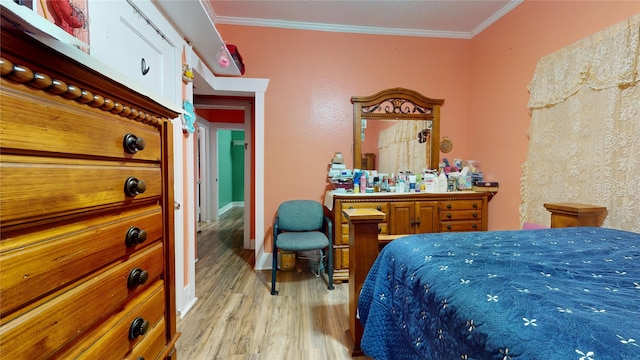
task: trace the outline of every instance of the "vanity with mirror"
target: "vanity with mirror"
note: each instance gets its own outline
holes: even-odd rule
[[[444,99],[432,99],[424,96],[416,91],[398,87],[381,91],[371,96],[355,96],[351,98],[354,114],[354,168],[361,169],[365,159],[368,170],[375,169],[382,173],[393,173],[409,170],[415,173],[424,169],[437,169],[439,165],[440,106],[444,103]],[[376,164],[371,164],[371,158]]]
[[[373,95],[352,97],[354,124],[353,164],[355,169],[374,169],[381,173],[390,174],[408,170],[414,173],[427,169],[438,169],[440,160],[440,107],[445,100],[428,98],[415,91],[398,87],[381,91]],[[441,193],[418,192],[400,193],[385,192],[377,193],[340,193],[326,192],[325,205],[330,212],[334,227],[333,247],[334,251],[334,281],[349,281],[349,264],[354,262],[355,253],[349,251],[350,233],[348,219],[342,210],[353,209],[374,209],[384,213],[385,217],[378,225],[378,235],[381,247],[389,241],[402,235],[410,234],[455,231],[486,231],[488,227],[488,203],[494,193],[469,191],[456,191]]]

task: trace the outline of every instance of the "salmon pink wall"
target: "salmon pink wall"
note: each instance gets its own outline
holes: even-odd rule
[[[322,201],[326,190],[328,165],[335,152],[342,152],[347,166],[352,167],[353,117],[351,96],[371,95],[383,89],[398,86],[413,89],[429,97],[446,99],[441,113],[444,120],[441,131],[460,141],[459,149],[463,150],[467,134],[463,127],[467,117],[469,69],[468,60],[470,44],[464,40],[366,35],[225,25],[217,25],[225,41],[238,45],[246,66],[245,77],[270,78],[269,88],[265,95],[265,228],[266,249],[270,249],[270,225],[277,207],[282,201],[298,198],[313,199]]]
[[[350,97],[368,95],[389,87],[403,87],[415,90],[428,97],[445,99],[441,112],[441,136],[449,136],[454,143],[453,151],[446,157],[479,160],[486,176],[500,182],[500,191],[490,203],[489,229],[519,229],[520,177],[521,166],[526,157],[527,143],[526,132],[529,126],[527,85],[531,78],[537,61],[540,57],[624,19],[640,11],[640,2],[564,2],[527,0],[472,40],[353,34],[216,24],[224,40],[237,45],[246,66],[245,77],[271,79],[265,98],[265,248],[269,251],[271,224],[278,204],[286,199],[302,198],[322,200],[326,189],[328,163],[335,152],[343,152],[347,166],[352,167],[353,120]]]
[[[533,76],[537,62],[542,57],[632,16],[640,11],[640,1],[541,1],[525,0],[522,4],[471,40],[472,48],[470,60],[471,78],[469,83],[470,99],[469,107],[471,115],[467,124],[470,134],[469,149],[473,150],[472,156],[481,161],[485,175],[500,182],[500,191],[490,203],[489,229],[515,229],[520,227],[519,208],[521,200],[520,185],[522,166],[526,159],[528,146],[527,132],[530,125],[530,118],[527,106],[529,95],[527,87]],[[553,174],[529,174],[529,176],[553,176]],[[539,210],[544,213],[548,212],[544,208]]]

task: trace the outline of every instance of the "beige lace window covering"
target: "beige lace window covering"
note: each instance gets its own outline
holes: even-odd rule
[[[427,151],[427,144],[431,143],[430,138],[431,134],[428,130],[426,140],[422,143],[418,141],[418,134],[422,131],[430,127],[428,120],[404,120],[391,127],[380,132],[378,140],[379,172],[391,174],[400,171],[410,170],[414,173],[422,171],[427,166],[430,156]]]
[[[609,214],[602,226],[640,232],[640,87],[638,83],[640,79],[640,14],[540,59],[529,87],[531,120],[528,155],[522,169],[520,218],[525,221],[549,225],[551,215],[542,207],[545,202],[572,202],[606,206]]]

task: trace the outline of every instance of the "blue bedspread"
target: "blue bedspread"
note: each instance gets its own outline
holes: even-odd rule
[[[395,240],[385,247],[370,270],[359,299],[358,310],[364,330],[361,346],[365,354],[375,359],[520,359],[569,360],[640,359],[640,234],[603,228],[583,227],[576,228],[411,235]]]

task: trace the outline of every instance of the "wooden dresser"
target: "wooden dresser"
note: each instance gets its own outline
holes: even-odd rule
[[[56,52],[18,31],[8,28],[3,18],[1,46],[0,197],[0,353],[3,359],[174,359],[177,337],[175,299],[172,152],[172,127],[168,119],[177,117],[177,113]]]
[[[334,279],[338,281],[345,281],[349,279],[349,224],[342,212],[346,209],[372,209],[377,210],[385,214],[384,220],[378,224],[378,233],[383,241],[386,235],[396,235],[456,231],[486,231],[488,227],[488,203],[494,193],[486,192],[459,191],[443,193],[388,193],[358,194],[336,194],[326,193],[325,206],[331,211],[331,218],[334,224]]]

